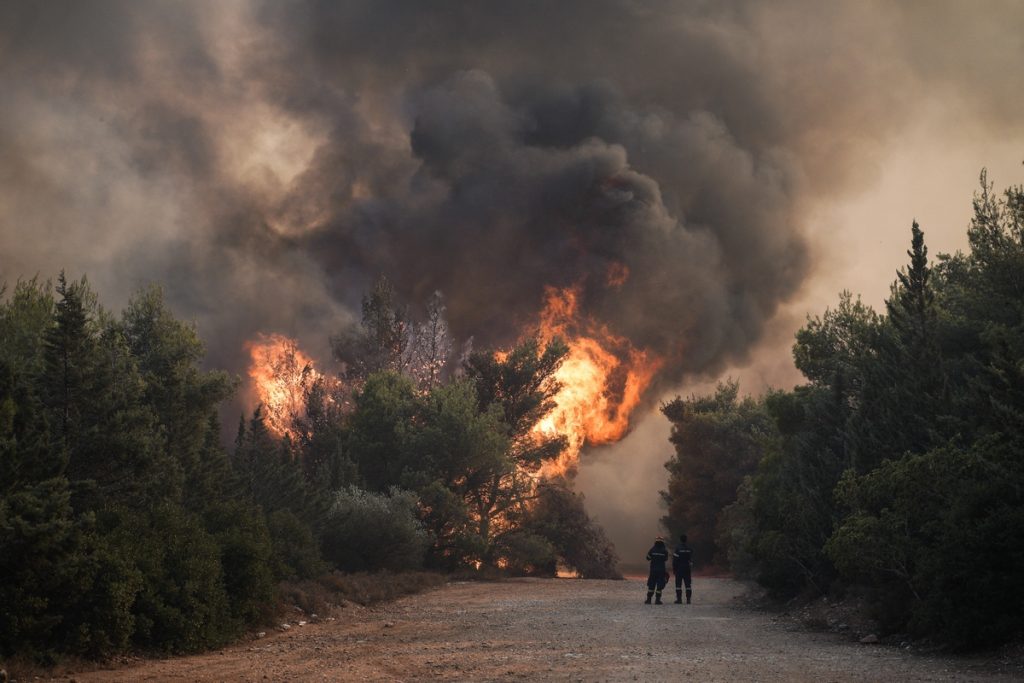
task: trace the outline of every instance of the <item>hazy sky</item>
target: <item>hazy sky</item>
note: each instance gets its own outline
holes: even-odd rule
[[[328,360],[328,336],[351,323],[360,295],[383,272],[411,302],[444,290],[456,333],[483,343],[507,343],[537,312],[544,285],[580,285],[585,314],[667,359],[651,399],[705,388],[730,373],[750,392],[798,382],[787,351],[807,312],[819,313],[847,288],[878,308],[905,256],[911,219],[920,220],[931,254],[962,248],[972,193],[983,165],[999,188],[1024,178],[1024,4],[1012,1],[891,2],[562,0],[558,2],[226,1],[5,2],[0,8],[0,279],[86,273],[108,307],[119,308],[142,283],[160,282],[177,314],[197,321],[213,365],[244,372],[243,343],[261,331],[293,335],[316,357]],[[628,439],[584,465],[579,481],[602,521],[627,520],[611,529],[624,558],[639,551],[656,529],[668,425],[655,415]],[[631,276],[622,287],[608,288],[606,274],[625,264]]]

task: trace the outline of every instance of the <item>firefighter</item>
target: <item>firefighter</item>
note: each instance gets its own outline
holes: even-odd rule
[[[662,591],[668,581],[668,575],[666,565],[669,555],[668,550],[663,538],[659,536],[651,549],[647,552],[646,558],[650,563],[650,570],[647,585],[647,593],[645,604],[651,604],[652,595],[656,595],[655,604],[663,604],[661,599]]]
[[[682,586],[685,581],[686,599],[686,604],[691,604],[692,589],[691,588],[692,552],[691,548],[687,544],[687,535],[683,533],[680,537],[680,542],[675,548],[673,554],[673,570],[675,581],[676,599],[674,604],[682,604]]]

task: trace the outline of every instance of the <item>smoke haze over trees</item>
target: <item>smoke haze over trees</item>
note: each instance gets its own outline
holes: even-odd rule
[[[110,1],[87,3],[8,3],[0,12],[0,80],[6,97],[0,116],[1,273],[8,278],[66,268],[91,274],[99,291],[120,304],[142,282],[161,282],[172,306],[200,322],[214,365],[238,371],[238,350],[259,331],[284,331],[327,358],[326,338],[357,318],[358,297],[384,272],[404,300],[420,303],[437,290],[445,292],[453,336],[509,344],[540,307],[544,285],[582,287],[582,309],[634,343],[665,357],[661,378],[670,383],[744,357],[782,301],[794,296],[812,268],[804,209],[809,196],[838,193],[859,179],[888,134],[904,123],[916,91],[952,84],[968,93],[986,119],[1002,124],[1016,119],[1006,93],[1020,91],[1017,69],[991,69],[1000,57],[977,46],[1015,43],[992,37],[1020,7],[973,13],[950,5],[896,9],[883,2],[824,7],[817,3],[581,2],[494,3],[322,2],[143,3]],[[936,50],[954,30],[964,35],[954,56]],[[629,272],[621,287],[608,287],[609,273]],[[1020,63],[1008,46],[1005,63]]]
[[[499,399],[558,364],[558,345],[524,342],[550,288],[572,288],[582,318],[658,358],[645,402],[747,360],[783,306],[802,296],[844,238],[813,209],[878,179],[885,153],[937,108],[972,140],[1020,140],[1024,7],[1011,1],[937,3],[569,0],[548,3],[276,0],[4,2],[0,13],[0,279],[13,287],[5,306],[2,436],[13,461],[47,464],[4,483],[11,518],[59,521],[60,537],[6,536],[44,558],[53,546],[79,559],[41,589],[48,595],[91,586],[106,603],[70,606],[80,624],[100,613],[117,615],[87,643],[64,631],[53,637],[64,650],[96,652],[134,644],[188,649],[229,638],[257,609],[242,595],[264,596],[273,579],[314,574],[322,566],[327,523],[389,509],[413,548],[432,533],[425,561],[440,566],[499,560],[533,571],[576,553],[550,522],[562,514],[594,548],[575,565],[603,571],[611,555],[575,493],[560,487],[532,491],[516,473],[539,459],[523,423],[522,407]],[[806,328],[795,359],[810,385],[763,402],[780,430],[743,493],[773,520],[800,521],[799,545],[746,549],[802,561],[796,578],[766,560],[759,568],[781,581],[817,580],[834,570],[823,548],[837,519],[830,495],[849,463],[857,476],[844,485],[850,507],[877,517],[872,475],[883,463],[967,429],[955,420],[932,426],[911,419],[906,433],[877,444],[876,424],[892,428],[905,401],[927,412],[976,380],[975,369],[937,364],[928,307],[951,304],[900,295],[883,322],[851,300]],[[244,391],[232,394],[230,376],[247,364],[246,343],[275,332],[294,338],[321,364],[332,356],[348,366],[347,394],[312,373],[300,424],[280,443]],[[965,311],[977,263],[952,261],[933,287],[957,284]],[[979,322],[967,338],[1007,350],[993,366],[1012,375],[1012,344]],[[382,273],[391,284],[372,335],[361,303]],[[57,296],[26,279],[64,271],[89,274],[90,287],[65,282]],[[617,497],[658,502],[656,482],[625,492],[621,468],[612,475]],[[53,624],[46,613],[1,638],[44,638]],[[165,563],[140,551],[163,534],[174,540]],[[719,427],[737,416],[725,405],[697,419]],[[198,593],[168,597],[163,587],[186,576]],[[391,308],[399,302],[433,311],[411,321]],[[411,523],[405,502],[413,493],[429,513]],[[452,356],[465,356],[468,379],[443,370]],[[1000,237],[972,251],[997,264]],[[849,258],[871,262],[875,245],[864,240]],[[220,443],[245,405],[233,448]],[[511,363],[471,349],[513,349]],[[536,493],[543,504],[528,517],[521,502]],[[860,352],[867,347],[886,361],[870,368]],[[535,412],[551,397],[524,391]],[[854,411],[854,395],[879,411]],[[98,312],[96,296],[123,315]],[[804,420],[830,426],[807,435]],[[152,518],[132,516],[141,499]],[[202,611],[198,627],[180,615]],[[109,494],[118,509],[99,512]],[[114,475],[128,468],[128,488]]]
[[[777,596],[858,590],[866,594],[877,619],[887,631],[936,638],[964,649],[1013,640],[1020,636],[1022,590],[1017,576],[1024,540],[1024,376],[1024,309],[1024,188],[1018,185],[996,194],[983,172],[968,233],[970,252],[930,258],[920,225],[912,223],[908,264],[898,272],[882,316],[844,291],[836,307],[810,319],[798,333],[793,357],[808,381],[792,390],[737,402],[735,385],[721,386],[714,396],[677,400],[665,405],[678,453],[669,461],[668,527],[681,530],[695,529],[700,542],[716,531],[715,547],[726,554],[733,570],[756,579]],[[733,502],[722,511],[721,488],[707,482],[731,482]]]

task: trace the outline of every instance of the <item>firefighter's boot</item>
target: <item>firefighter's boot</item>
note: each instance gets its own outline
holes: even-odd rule
[[[692,590],[688,589],[686,591],[686,604],[691,604],[691,602]]]
[[[662,591],[658,590],[655,595],[655,604],[657,605],[661,605],[663,604],[661,598],[661,592]]]
[[[676,599],[674,603],[675,604],[682,604],[683,600],[682,599],[682,589],[677,589],[676,592]]]
[[[652,597],[654,592],[653,590],[648,590],[645,602],[645,604],[651,604]]]

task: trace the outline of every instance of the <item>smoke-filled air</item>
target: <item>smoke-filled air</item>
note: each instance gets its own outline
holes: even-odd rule
[[[741,377],[740,396],[801,381],[789,349],[808,312],[823,309],[842,288],[864,293],[873,306],[885,297],[905,254],[909,222],[920,218],[936,253],[963,249],[972,188],[985,165],[1010,184],[1023,156],[1024,6],[1019,3],[642,0],[475,1],[322,0],[54,0],[0,5],[0,280],[10,297],[19,283],[52,281],[113,313],[124,309],[129,331],[143,291],[194,328],[202,372],[226,370],[222,390],[196,393],[215,403],[217,447],[243,453],[256,421],[273,442],[316,453],[315,425],[363,414],[373,397],[408,395],[416,426],[458,404],[457,388],[465,377],[478,383],[480,435],[503,423],[504,487],[521,492],[557,479],[568,497],[584,491],[589,512],[615,542],[624,565],[638,562],[666,512],[670,421],[679,430],[684,395],[710,390],[725,377]],[[446,485],[487,539],[516,528],[516,512],[483,505],[453,474]],[[365,484],[371,475],[294,454],[309,479],[331,466],[330,481]],[[429,482],[384,472],[377,490],[401,483],[425,513]],[[371,448],[351,435],[371,427],[345,424],[324,451]],[[543,379],[523,390],[529,405],[505,394],[516,371]],[[393,387],[373,373],[384,368],[406,377]],[[479,567],[497,556],[465,549]],[[367,360],[384,349],[395,352],[391,361]],[[114,319],[96,313],[97,330]]]
[[[402,299],[414,304],[441,290],[454,337],[481,345],[506,346],[542,322],[573,338],[572,366],[599,366],[610,424],[593,432],[595,442],[622,436],[629,412],[652,386],[667,386],[746,354],[778,306],[795,292],[810,268],[799,208],[807,171],[798,157],[804,134],[780,123],[781,107],[758,91],[762,65],[736,43],[753,27],[708,31],[721,19],[693,8],[645,8],[628,3],[519,5],[395,3],[74,4],[7,8],[6,23],[20,29],[5,40],[4,182],[5,269],[17,276],[63,267],[87,273],[100,289],[121,293],[142,282],[160,281],[174,304],[199,321],[214,362],[240,371],[244,348],[260,334],[286,334],[322,357],[327,339],[353,321],[352,310],[379,274],[390,278]]]
[[[542,429],[573,426],[572,447],[616,441],[629,430],[632,410],[748,361],[780,307],[804,291],[830,227],[812,223],[810,208],[863,187],[892,137],[911,126],[938,89],[961,89],[970,116],[1019,133],[1020,68],[1021,48],[1001,15],[1021,8],[996,2],[1001,12],[975,13],[957,4],[895,7],[889,3],[601,2],[342,2],[124,2],[12,3],[0,10],[0,274],[5,278],[83,274],[117,306],[142,284],[159,282],[174,310],[198,322],[211,365],[244,375],[263,341],[282,334],[331,373],[330,337],[358,323],[360,299],[381,275],[393,282],[398,298],[415,309],[437,290],[444,295],[451,332],[457,342],[502,349],[536,330],[565,337],[572,347],[563,371],[566,393]],[[250,384],[235,408],[251,408],[258,397]],[[988,51],[1001,38],[1014,49]]]
[[[693,374],[713,372],[749,353],[780,304],[794,295],[812,268],[804,209],[810,193],[839,193],[908,115],[920,82],[959,76],[934,72],[921,51],[938,50],[929,31],[953,29],[948,13],[939,26],[920,26],[929,9],[895,10],[886,3],[847,5],[669,2],[449,3],[100,3],[11,4],[1,11],[4,104],[0,113],[3,275],[14,277],[65,269],[88,274],[100,290],[122,298],[141,282],[161,282],[174,306],[200,322],[213,364],[242,371],[243,347],[259,334],[286,334],[326,361],[327,338],[351,322],[361,294],[383,273],[409,303],[443,291],[454,335],[480,344],[507,345],[539,320],[553,289],[575,300],[574,322],[625,341],[603,349],[627,366],[641,354],[636,383],[671,388]],[[1009,108],[1012,82],[990,90],[966,73],[965,85]],[[613,414],[626,395],[612,386]]]

